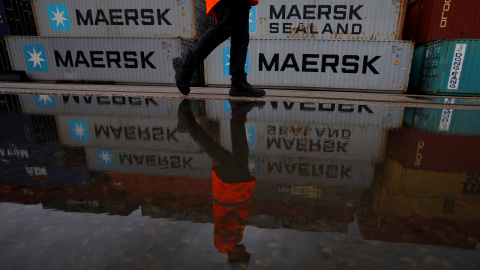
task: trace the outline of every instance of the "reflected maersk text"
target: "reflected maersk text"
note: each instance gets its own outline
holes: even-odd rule
[[[142,270],[161,263],[172,268],[226,268],[230,267],[310,268],[323,264],[332,268],[371,268],[377,265],[402,269],[409,267],[467,269],[475,269],[479,266],[480,186],[480,134],[477,111],[449,110],[448,126],[441,109],[424,109],[363,105],[269,102],[261,103],[209,100],[183,100],[134,97],[96,97],[45,95],[1,95],[0,122],[3,128],[0,134],[0,172],[1,244],[7,252],[0,256],[9,268],[34,268],[37,262],[56,268],[75,263],[85,268],[108,268],[121,262]],[[62,260],[54,260],[50,253],[67,242],[79,248],[60,249]],[[88,257],[90,261],[78,262],[76,256]],[[34,250],[40,250],[44,256],[36,257]],[[93,251],[87,253],[82,244]],[[33,244],[26,244],[27,235]]]

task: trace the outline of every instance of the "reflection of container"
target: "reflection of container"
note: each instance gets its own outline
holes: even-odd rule
[[[367,127],[347,125],[310,124],[290,122],[276,122],[248,121],[245,123],[246,133],[250,155],[275,157],[278,156],[345,160],[378,161],[382,159],[387,129],[375,127]],[[220,122],[220,141],[222,146],[231,150],[232,141],[229,120],[224,120]]]
[[[40,36],[51,37],[154,37],[198,39],[208,28],[208,19],[206,13],[205,0],[189,0],[185,1],[169,0],[154,1],[150,0],[138,0],[134,1],[122,0],[105,1],[87,0],[80,1],[72,0],[65,0],[60,2],[53,0],[35,0],[34,5]],[[61,20],[53,20],[56,12],[62,14]]]
[[[480,19],[478,15],[478,10],[480,7],[480,2],[477,0],[464,0],[460,1],[442,0],[422,0],[417,2],[408,8],[404,34],[404,39],[408,40],[412,40],[416,43],[421,44],[442,39],[450,39],[454,38],[469,39],[480,39]]]
[[[37,31],[34,16],[31,5],[30,0],[2,0],[0,3],[0,36],[9,35],[14,35],[37,36]]]
[[[201,152],[200,147],[191,137],[189,133],[182,133],[177,129],[178,118],[146,117],[135,117],[121,116],[117,117],[101,116],[71,115],[57,115],[58,130],[60,134],[62,143],[68,145],[104,148],[137,149],[141,149],[188,153],[197,153]]]
[[[423,108],[405,108],[405,114],[411,117],[404,117],[404,123],[409,126],[413,127],[420,130],[425,131],[442,134],[457,135],[480,135],[480,111],[476,110],[441,109]],[[445,103],[454,104],[456,100],[453,98],[445,98]]]
[[[27,37],[8,37],[7,41],[10,52],[13,69],[18,70],[24,70],[29,78],[35,80],[72,80],[130,82],[159,83],[174,83],[174,72],[171,59],[185,54],[194,44],[190,41],[178,39],[154,38],[71,38]],[[201,84],[203,76],[201,67],[195,74],[192,82]]]
[[[0,126],[9,128],[4,129],[0,134],[0,141],[14,143],[35,143],[58,142],[58,134],[55,121],[55,117],[42,115],[27,115],[16,113],[10,114],[0,114]],[[11,101],[10,97],[7,97],[8,101],[7,102]]]
[[[385,91],[403,91],[407,89],[413,50],[413,44],[408,41],[393,41],[389,42],[367,41],[317,40],[251,40],[245,69],[250,83],[256,85],[278,87],[313,88],[322,88],[363,89]],[[230,48],[229,39],[216,48],[206,60],[206,84],[213,85],[230,85],[229,62]]]
[[[67,169],[43,166],[43,165],[33,165],[2,165],[0,168],[1,176],[0,180],[5,182],[19,184],[35,184],[42,185],[79,186],[86,186],[90,185],[90,178],[88,175],[87,169],[85,165],[83,165]]]
[[[86,156],[89,169],[99,171],[129,173],[136,173],[149,175],[178,176],[197,178],[210,178],[212,166],[211,160],[207,154],[178,153],[148,150],[144,150],[117,148],[112,149],[108,148],[86,148]]]
[[[404,127],[401,130],[390,130],[388,134],[387,151],[387,155],[392,158],[399,161],[405,168],[416,169],[422,170],[423,169],[441,172],[455,172],[459,173],[472,172],[480,172],[480,136],[469,136],[447,135],[428,133],[412,128]]]
[[[304,103],[290,102],[275,102],[267,101],[265,105],[261,108],[255,107],[247,114],[247,120],[270,122],[284,122],[312,124],[335,125],[355,125],[367,127],[376,127],[395,128],[401,126],[403,111],[403,107],[395,107],[347,104]],[[207,116],[212,119],[227,120],[231,118],[231,108],[228,100],[223,101],[217,100],[207,100]]]
[[[430,94],[457,95],[480,95],[480,78],[478,75],[478,62],[480,59],[480,40],[464,40],[459,39],[455,40],[442,40],[427,44],[416,49],[415,57],[413,61],[414,70],[418,70],[418,68],[421,64],[421,71],[419,80],[415,76],[408,87],[418,90],[423,93]]]
[[[11,70],[11,64],[9,55],[5,39],[4,38],[0,38],[0,71],[6,71]]]
[[[286,0],[263,0],[258,7],[250,10],[250,36],[254,39],[319,39],[364,40],[391,41],[401,39],[407,4],[407,0],[390,1],[378,0],[324,0],[320,2],[313,0],[306,0],[299,2],[294,2]]]

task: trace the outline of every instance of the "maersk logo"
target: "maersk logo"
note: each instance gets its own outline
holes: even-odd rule
[[[249,148],[254,148],[255,146],[255,126],[251,125],[245,125],[245,126],[247,141]]]
[[[256,8],[255,6],[250,9],[249,18],[249,31],[250,33],[254,33],[258,30],[256,28],[257,14]]]
[[[224,75],[226,76],[230,76],[230,47],[224,47],[223,50],[223,67]],[[245,66],[245,71],[247,74],[248,77],[249,71],[249,52],[247,52],[247,56]]]
[[[249,156],[248,159],[248,166],[249,170],[252,175],[257,175],[261,173],[261,159],[262,158],[258,157]]]
[[[113,150],[111,149],[97,149],[97,153],[99,165],[103,167],[114,167]]]
[[[48,4],[47,7],[48,16],[50,23],[51,29],[54,31],[70,31],[71,29],[70,19],[68,11],[67,5],[63,4]]]
[[[48,72],[49,70],[46,54],[44,45],[32,44],[25,44],[23,47],[25,58],[27,65],[27,67],[29,71],[38,72]]]
[[[229,113],[233,113],[232,112],[231,106],[229,100],[224,100],[224,110],[225,112],[231,114]]]
[[[82,120],[73,119],[69,120],[69,124],[71,136],[74,141],[89,142],[90,140],[89,132],[88,128],[88,124],[86,120]]]
[[[39,108],[56,108],[55,96],[51,95],[36,95],[34,96],[36,107]]]

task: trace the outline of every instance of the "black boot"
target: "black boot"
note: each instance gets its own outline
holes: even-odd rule
[[[183,63],[184,58],[182,57],[177,57],[172,60],[173,67],[175,71],[175,79],[177,88],[179,89],[182,94],[187,95],[190,93],[190,83],[189,83],[193,75],[193,69],[185,66]]]
[[[262,89],[254,88],[247,82],[246,77],[240,76],[242,77],[233,77],[232,79],[231,88],[229,92],[230,97],[231,96],[240,97],[261,97],[265,95],[267,93]]]

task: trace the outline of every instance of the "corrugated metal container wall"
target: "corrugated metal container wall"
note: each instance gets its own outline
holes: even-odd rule
[[[403,127],[402,129],[389,131],[386,148],[388,156],[399,161],[405,168],[409,168],[421,170],[429,170],[441,172],[455,172],[459,173],[472,172],[480,172],[480,155],[478,154],[480,150],[480,137],[476,136],[464,136],[436,134],[421,131],[417,129],[408,127]]]
[[[174,153],[158,151],[144,150],[131,150],[119,148],[112,149],[98,148],[91,148],[89,146],[86,150],[87,163],[90,170],[125,173],[137,173],[151,175],[161,175],[182,176],[196,178],[211,178],[212,170],[211,160],[207,154],[181,153]]]
[[[68,145],[104,148],[152,149],[171,152],[194,153],[201,153],[200,146],[192,139],[188,133],[181,133],[177,128],[178,119],[174,118],[140,117],[129,116],[121,117],[75,115],[57,115],[58,130],[60,134],[62,144]]]
[[[328,88],[363,89],[389,91],[403,91],[407,89],[413,50],[412,43],[403,41],[391,42],[368,41],[294,40],[251,40],[245,68],[250,83],[254,85],[278,87],[311,88]],[[229,40],[218,46],[206,61],[206,85],[230,85],[229,62],[230,49]]]
[[[208,28],[208,21],[205,0],[137,0],[133,2],[126,0],[85,0],[81,1],[71,0],[65,0],[60,3],[54,0],[33,0],[40,35],[48,37],[152,37],[198,39]]]
[[[12,69],[9,55],[6,42],[4,38],[0,38],[0,71],[8,71]]]
[[[418,21],[416,27],[411,26],[405,27],[404,39],[413,40],[418,44],[422,44],[442,39],[480,39],[480,17],[477,15],[480,8],[480,1],[476,0],[464,0],[460,1],[442,0],[422,0],[414,4],[407,13],[407,26],[409,21]]]
[[[471,95],[480,96],[480,76],[476,76],[478,73],[478,63],[480,60],[480,40],[441,40],[423,46],[424,48],[420,47],[415,50],[424,50],[423,57],[419,54],[415,54],[416,57],[421,57],[423,66],[420,81],[421,92],[427,94],[460,95]]]
[[[378,161],[382,160],[386,141],[387,129],[374,127],[367,127],[344,125],[310,124],[302,124],[293,122],[265,122],[247,121],[245,125],[247,141],[250,155],[276,157],[274,156],[295,157],[316,158],[329,159],[371,161]],[[230,120],[220,121],[220,144],[227,149],[232,149],[233,140],[231,136]]]
[[[8,21],[7,13],[6,12],[5,5],[3,0],[1,0],[0,3],[0,37],[2,37],[6,35],[10,35],[10,29]]]
[[[12,59],[13,69],[18,70],[25,70],[29,78],[35,80],[77,80],[100,81],[159,83],[174,83],[174,72],[171,61],[174,57],[184,55],[194,44],[186,40],[177,39],[133,38],[55,38],[33,37],[8,37],[7,41]],[[202,82],[203,74],[199,68],[191,82],[197,84]]]
[[[443,109],[421,108],[406,108],[405,113],[411,114],[412,118],[408,121],[403,122],[408,126],[410,126],[420,130],[436,133],[454,135],[480,135],[480,110],[457,110],[447,108]],[[447,98],[445,103],[454,104],[456,99],[451,98]]]
[[[30,0],[2,0],[5,6],[6,14],[8,20],[8,24],[10,29],[9,31],[11,35],[37,36],[37,31],[34,16]]]
[[[272,102],[268,101],[262,108],[254,107],[247,115],[248,121],[281,122],[334,125],[355,125],[367,127],[373,127],[396,128],[401,126],[404,107],[398,107],[376,106],[367,105],[306,103],[284,102]],[[217,100],[207,100],[207,115],[210,119],[227,120],[231,118],[231,108],[228,100],[223,101]]]
[[[258,6],[252,8],[250,12],[250,34],[252,39],[298,39],[349,40],[369,40],[392,41],[401,39],[407,6],[407,0],[395,0],[391,1],[379,0],[305,0],[298,2],[286,0],[262,0]]]
[[[0,141],[6,142],[17,143],[37,143],[32,120],[30,115],[26,115],[18,113],[11,113],[7,114],[0,114],[0,126],[9,128],[4,128],[0,134]]]

